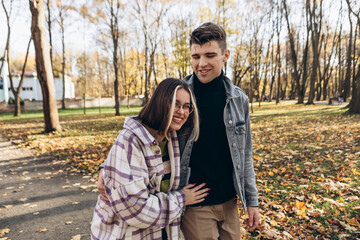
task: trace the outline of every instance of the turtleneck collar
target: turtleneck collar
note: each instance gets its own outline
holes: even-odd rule
[[[194,72],[193,76],[194,74],[194,85],[195,89],[198,88],[202,88],[202,89],[211,91],[216,89],[220,89],[218,88],[223,85],[223,71],[221,71],[221,74],[213,80],[211,82],[205,83],[200,82],[200,81]]]

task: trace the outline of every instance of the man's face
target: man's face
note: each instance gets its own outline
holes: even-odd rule
[[[191,60],[194,71],[200,82],[204,83],[208,83],[210,82],[220,75],[223,65],[228,59],[230,54],[229,50],[225,50],[223,54],[216,39],[201,45],[193,43],[191,46]]]

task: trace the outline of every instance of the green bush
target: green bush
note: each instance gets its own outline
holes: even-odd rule
[[[9,98],[8,103],[9,104],[15,104],[15,100],[13,98]],[[24,100],[20,98],[20,105],[23,106],[24,104]]]
[[[15,104],[15,100],[13,98],[9,98],[8,103],[9,104]]]

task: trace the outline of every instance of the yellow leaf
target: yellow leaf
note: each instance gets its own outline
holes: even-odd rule
[[[48,231],[47,230],[47,228],[45,227],[43,228],[42,228],[36,231],[39,233]]]
[[[296,208],[302,210],[300,209],[306,208],[305,205],[305,203],[304,202],[296,201],[295,204]]]
[[[271,189],[267,188],[263,190],[267,193],[268,193],[272,190]]]
[[[271,176],[275,175],[274,174],[271,170],[268,174]]]
[[[306,208],[302,209],[296,212],[296,215],[303,217],[307,216],[306,215]]]
[[[353,174],[358,176],[359,174],[360,176],[360,172],[356,172],[358,171],[354,168],[352,168],[351,171]]]
[[[275,220],[271,220],[270,224],[273,226],[278,226],[278,224]]]
[[[71,240],[80,240],[81,238],[81,234],[77,234],[79,235],[72,236]]]
[[[1,237],[10,232],[10,229],[8,228],[4,228],[6,229],[0,229],[0,237]]]
[[[355,217],[351,219],[347,218],[345,219],[347,223],[351,225],[360,227],[360,223],[355,219]]]

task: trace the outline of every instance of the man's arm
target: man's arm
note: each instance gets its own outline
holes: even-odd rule
[[[256,185],[254,165],[252,156],[253,152],[252,141],[252,137],[250,119],[249,108],[249,104],[247,100],[246,111],[245,113],[246,117],[246,132],[248,133],[246,137],[245,160],[245,175],[244,179],[245,183],[245,187],[246,201],[248,205],[247,208],[249,218],[244,221],[249,231],[253,231],[257,228],[259,224],[260,216],[258,205],[258,191]]]
[[[249,231],[254,231],[259,225],[260,215],[258,207],[254,207],[248,206],[247,208],[249,217],[245,220],[245,223]]]

